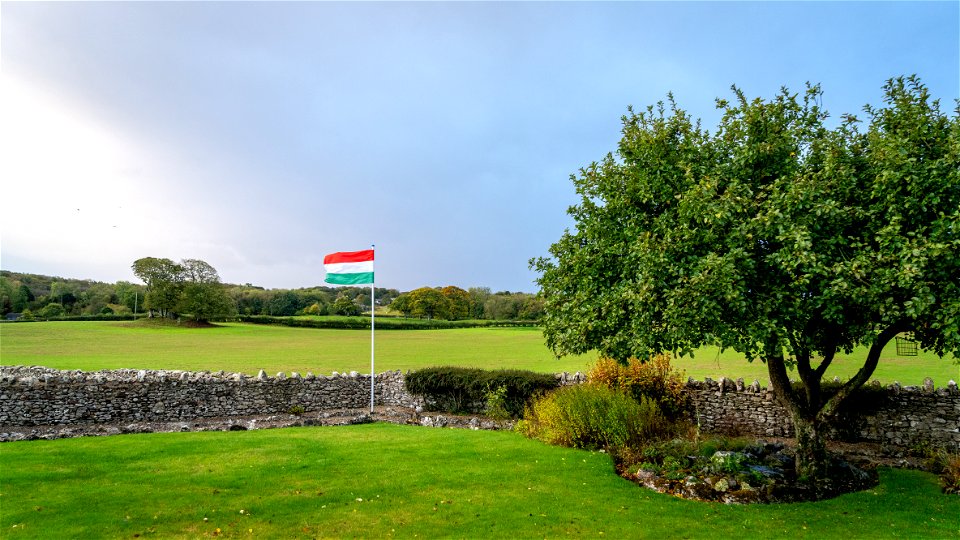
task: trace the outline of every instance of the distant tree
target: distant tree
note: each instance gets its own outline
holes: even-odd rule
[[[117,303],[127,307],[131,312],[135,309],[142,312],[143,304],[143,294],[140,290],[140,286],[138,286],[126,281],[118,281],[114,286],[114,295]]]
[[[76,289],[74,285],[65,281],[56,280],[51,282],[50,289],[50,296],[53,301],[57,301],[62,306],[72,305],[76,300],[75,294]],[[65,302],[64,299],[65,295],[68,298],[73,300],[73,302]]]
[[[420,318],[435,319],[433,318],[446,319],[449,315],[449,301],[439,290],[428,287],[424,287],[413,290],[409,293],[410,303],[410,312],[412,316]]]
[[[485,317],[489,319],[498,320],[514,320],[518,318],[519,311],[522,300],[519,299],[511,293],[504,291],[490,296],[485,303],[484,308]]]
[[[13,311],[13,301],[15,294],[15,288],[10,279],[5,276],[0,276],[0,314],[5,315]]]
[[[335,298],[329,293],[319,288],[311,288],[294,291],[299,297],[298,301],[300,306],[307,306],[303,308],[306,309],[315,304],[319,307],[319,314],[325,314],[329,312],[329,307]]]
[[[326,306],[321,306],[320,302],[316,302],[303,310],[303,315],[311,315],[318,316],[327,314]]]
[[[236,306],[239,313],[246,315],[254,315],[267,314],[266,309],[272,294],[260,288],[246,285],[238,287],[235,286],[228,289],[228,294]]]
[[[348,294],[342,293],[334,300],[333,308],[334,314],[345,316],[353,316],[360,315],[361,311],[358,305],[352,300]]]
[[[227,295],[216,270],[206,262],[196,259],[186,259],[181,261],[183,288],[178,306],[181,312],[190,314],[196,322],[207,322],[216,317],[228,316],[235,312],[235,305]]]
[[[300,308],[300,299],[294,292],[287,290],[274,292],[264,309],[268,315],[275,316],[293,316]]]
[[[485,308],[485,304],[492,294],[491,289],[487,287],[472,287],[467,290],[470,297],[470,318],[477,319],[482,319],[486,317]]]
[[[78,304],[79,300],[74,293],[70,292],[63,292],[59,297],[60,304],[64,306],[67,313],[70,313],[74,311],[77,304]]]
[[[173,312],[180,300],[180,294],[182,289],[183,279],[182,267],[170,259],[148,257],[139,259],[132,264],[133,273],[144,282],[147,288],[144,306],[152,317],[153,310],[157,310],[161,316],[172,316]]]
[[[458,287],[452,286],[446,286],[440,290],[441,294],[448,300],[446,318],[451,320],[466,319],[470,314],[470,308],[471,298],[468,292]]]
[[[359,294],[354,298],[354,302],[363,313],[369,311],[371,304],[371,300],[369,294]]]
[[[384,306],[389,306],[394,299],[398,297],[400,293],[397,289],[375,288],[375,300],[377,305]]]
[[[65,315],[65,309],[60,304],[55,302],[51,302],[46,305],[39,313],[42,318],[46,318],[59,317]]]
[[[519,320],[530,321],[534,321],[538,320],[544,315],[545,307],[545,303],[543,299],[535,295],[525,295],[521,302],[517,317]]]
[[[18,312],[22,312],[28,308],[29,303],[34,301],[35,297],[33,293],[27,285],[21,284],[17,288],[12,300],[13,302],[13,311]]]
[[[112,301],[113,297],[113,287],[107,284],[101,283],[95,283],[79,294],[82,305],[82,309],[84,313],[95,314],[101,312],[104,307]]]
[[[218,273],[214,267],[208,263],[198,259],[184,259],[179,264],[183,281],[198,283],[220,283],[220,279]]]
[[[390,309],[401,313],[406,317],[412,316],[413,306],[408,293],[404,293],[397,296],[390,304]]]

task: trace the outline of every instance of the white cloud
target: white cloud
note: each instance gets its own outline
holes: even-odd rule
[[[6,203],[0,216],[4,252],[9,256],[49,264],[58,263],[81,272],[89,268],[113,267],[125,278],[132,260],[161,251],[172,252],[174,248],[170,226],[156,219],[169,204],[162,182],[143,173],[144,153],[135,143],[77,107],[39,88],[5,74],[0,81],[0,175],[4,180],[3,194]]]

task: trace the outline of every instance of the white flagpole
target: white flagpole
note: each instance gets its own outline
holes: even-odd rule
[[[374,315],[375,309],[375,288],[374,279],[371,283],[371,378],[370,411],[372,415],[374,411],[374,393],[375,371],[375,358],[374,354],[375,346],[375,319]],[[375,245],[371,245],[371,249],[375,249]]]

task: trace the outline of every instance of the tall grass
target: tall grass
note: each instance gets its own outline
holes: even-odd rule
[[[625,391],[594,384],[563,387],[534,401],[521,421],[516,426],[517,431],[550,444],[589,449],[617,449],[635,446],[648,440],[669,434],[672,426],[666,420],[655,400],[642,397],[639,401]]]

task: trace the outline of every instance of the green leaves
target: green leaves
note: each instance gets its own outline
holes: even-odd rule
[[[868,129],[861,134],[856,117],[845,115],[840,126],[828,129],[819,86],[809,85],[801,95],[783,90],[771,100],[750,99],[734,87],[734,99],[717,101],[724,114],[714,134],[703,131],[673,100],[625,116],[617,153],[582,170],[574,180],[582,202],[569,210],[577,225],[549,249],[553,258],[534,261],[546,304],[545,332],[549,346],[559,355],[596,349],[619,360],[656,351],[688,349],[711,342],[736,349],[752,359],[776,351],[819,353],[871,343],[880,328],[905,321],[917,329],[922,347],[960,352],[956,329],[957,285],[960,274],[960,126],[956,117],[946,118],[915,77],[888,80],[882,109],[867,107]]]

